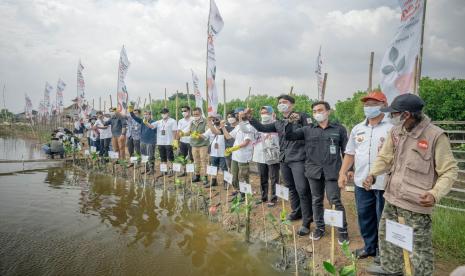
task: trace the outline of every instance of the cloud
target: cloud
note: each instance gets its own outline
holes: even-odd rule
[[[208,0],[116,0],[83,0],[79,1],[63,0],[0,1],[0,85],[6,84],[6,106],[15,111],[22,111],[24,104],[24,93],[29,93],[36,107],[42,97],[45,81],[55,84],[60,77],[68,84],[65,93],[65,102],[69,103],[75,92],[77,61],[81,59],[85,67],[86,92],[89,98],[108,100],[110,94],[116,93],[118,59],[121,46],[125,45],[131,63],[126,82],[130,97],[135,99],[148,97],[149,91],[153,98],[162,98],[164,89],[171,93],[185,90],[185,82],[191,83],[191,67],[202,81],[205,77],[206,31],[208,8]],[[394,1],[383,0],[339,1],[295,1],[261,0],[236,1],[216,0],[226,25],[216,40],[217,68],[217,84],[220,89],[222,80],[226,78],[228,98],[246,98],[249,85],[254,93],[265,93],[275,96],[294,87],[294,91],[316,97],[316,83],[314,67],[318,49],[322,44],[325,72],[329,73],[327,89],[328,100],[332,103],[349,97],[354,91],[367,88],[369,52],[375,51],[374,85],[379,81],[378,72],[379,62],[398,25],[399,9]],[[465,69],[464,59],[465,35],[461,29],[464,24],[465,10],[460,0],[428,1],[423,73],[436,77],[463,77]],[[201,91],[205,88],[201,80]]]

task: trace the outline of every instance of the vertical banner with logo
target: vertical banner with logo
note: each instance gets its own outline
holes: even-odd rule
[[[50,95],[53,89],[53,88],[47,81],[45,85],[44,98],[44,111],[45,115],[49,115],[51,112],[51,106]]]
[[[29,96],[26,93],[25,98],[25,115],[27,119],[31,119],[32,117],[32,113],[33,107],[32,102]]]
[[[202,114],[203,112],[203,101],[202,97],[200,93],[199,86],[199,80],[197,76],[191,68],[194,92],[196,107],[198,107],[202,109]]]
[[[118,73],[117,96],[117,110],[123,114],[123,115],[127,115],[126,114],[128,99],[128,94],[127,89],[125,83],[125,79],[130,63],[127,56],[124,45],[121,50],[119,62]]]
[[[66,86],[66,85],[62,79],[60,78],[57,83],[56,102],[56,106],[57,112],[62,113],[63,111],[64,104],[63,101],[63,92]]]
[[[317,56],[315,72],[317,80],[318,95],[318,99],[320,100],[324,100],[323,89],[323,78],[322,67],[323,63],[321,55],[321,47],[320,45],[318,56]]]
[[[223,29],[224,23],[214,0],[210,0],[210,10],[208,23],[207,54],[207,64],[206,75],[208,110],[208,115],[214,115],[217,113],[218,101],[218,95],[215,82],[216,74],[216,62],[214,46],[214,39],[217,34]]]
[[[412,93],[414,87],[416,59],[419,54],[420,50],[422,27],[422,22],[425,0],[400,0],[399,2],[401,9],[401,21],[397,32],[394,38],[389,45],[381,63],[380,74],[381,72],[381,86],[382,90],[386,95],[389,103],[398,95],[408,93]]]
[[[84,107],[85,91],[85,84],[83,75],[82,70],[83,72],[84,67],[81,62],[81,60],[80,59],[78,64],[77,71],[77,98],[76,98],[78,109],[79,115],[82,119],[86,117],[86,111]]]

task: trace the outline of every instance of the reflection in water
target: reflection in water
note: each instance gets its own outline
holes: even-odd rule
[[[12,183],[0,185],[0,222],[0,275],[19,274],[140,275],[277,275],[270,265],[276,256],[267,254],[260,244],[247,245],[233,236],[224,232],[218,225],[210,223],[204,215],[192,212],[190,199],[173,191],[163,192],[148,186],[142,186],[107,176],[86,173],[64,168],[55,168],[29,174],[21,174],[14,176],[0,176],[0,183]]]
[[[43,159],[47,157],[41,150],[41,145],[34,140],[23,139],[11,137],[0,137],[0,160],[20,160],[25,159],[23,160]]]

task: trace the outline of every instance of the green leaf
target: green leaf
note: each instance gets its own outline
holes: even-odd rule
[[[339,275],[342,276],[356,276],[355,270],[355,266],[354,265],[350,265],[348,266],[342,267],[339,272]]]
[[[351,253],[349,249],[349,245],[348,245],[347,241],[344,241],[342,245],[342,250],[346,257],[349,258],[351,257]]]
[[[400,71],[404,68],[405,64],[405,56],[403,56],[400,60],[398,64],[397,65],[397,71]]]
[[[384,67],[383,68],[382,70],[383,74],[388,75],[394,71],[395,71],[395,69],[392,65],[388,65]]]
[[[397,48],[393,47],[392,47],[389,53],[389,60],[394,63],[397,60],[399,52],[398,52]]]
[[[336,275],[336,267],[335,269],[334,265],[327,261],[324,261],[323,264],[325,270],[329,273],[333,275]]]

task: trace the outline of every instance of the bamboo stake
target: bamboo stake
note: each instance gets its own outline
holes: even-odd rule
[[[267,236],[266,227],[265,214],[264,203],[262,202],[261,204],[263,216],[263,220],[264,232],[264,236],[265,246],[267,249]]]
[[[92,107],[94,110],[94,99],[92,99]]]
[[[291,86],[289,93],[290,96],[294,95],[293,94],[293,86]]]
[[[149,105],[150,109],[149,107],[151,114],[152,112],[152,102],[151,93],[149,93]],[[153,117],[151,118],[155,118],[153,113],[152,115]]]
[[[186,82],[186,83],[186,87],[187,99],[188,106],[191,107],[190,102],[189,86],[188,82]]]
[[[101,97],[99,97],[99,111],[102,111],[101,106]]]
[[[327,78],[328,73],[325,73],[324,76],[322,88],[322,93],[321,97],[322,97],[320,100],[324,101],[325,95],[326,86]]]
[[[404,261],[405,275],[408,276],[412,276],[411,264],[410,263],[409,253],[407,250],[403,249],[403,257]],[[398,220],[400,224],[405,224],[405,220],[403,217],[399,217]]]
[[[227,80],[223,79],[223,119],[226,120],[226,81]]]
[[[109,95],[110,101],[110,108],[113,108],[112,102],[112,98],[111,94]]]
[[[164,106],[166,109],[167,105],[167,92],[165,87],[164,96]]]
[[[141,99],[142,98],[138,97],[138,102],[137,100],[136,108],[139,108],[140,103]]]
[[[334,226],[331,226],[331,249],[330,253],[331,263],[334,264],[335,246],[335,231]],[[335,206],[333,203],[332,208],[332,210],[335,210]]]
[[[419,58],[417,55],[415,59],[414,72],[413,90],[413,94],[418,95],[418,74]]]
[[[295,231],[296,233],[295,228],[295,227],[296,226],[292,225],[293,233],[294,250],[295,256],[295,270],[296,268],[295,275],[297,276],[298,274],[298,266],[297,253],[296,236]]]
[[[374,56],[374,52],[371,52],[370,55],[369,72],[368,88],[368,92],[371,92],[372,90],[372,76],[373,68]]]
[[[316,275],[315,272],[315,257],[314,259],[315,254],[315,250],[314,243],[313,234],[311,234],[312,236],[311,240],[312,246],[312,275]]]
[[[179,98],[178,94],[179,94],[177,89],[176,93],[175,104],[175,114],[176,122],[178,122],[178,103],[179,99],[177,98]]]
[[[105,114],[106,112],[106,101],[104,99],[104,110],[103,108]]]
[[[424,31],[426,14],[427,0],[424,0],[424,7],[422,21],[421,38],[420,45],[420,49],[418,65],[418,87],[421,79],[423,55],[423,51]]]
[[[145,109],[146,107],[146,100],[148,99],[144,98],[144,102],[142,107]]]
[[[247,108],[249,108],[249,105],[251,93],[251,87],[249,87],[248,95],[247,100]]]

